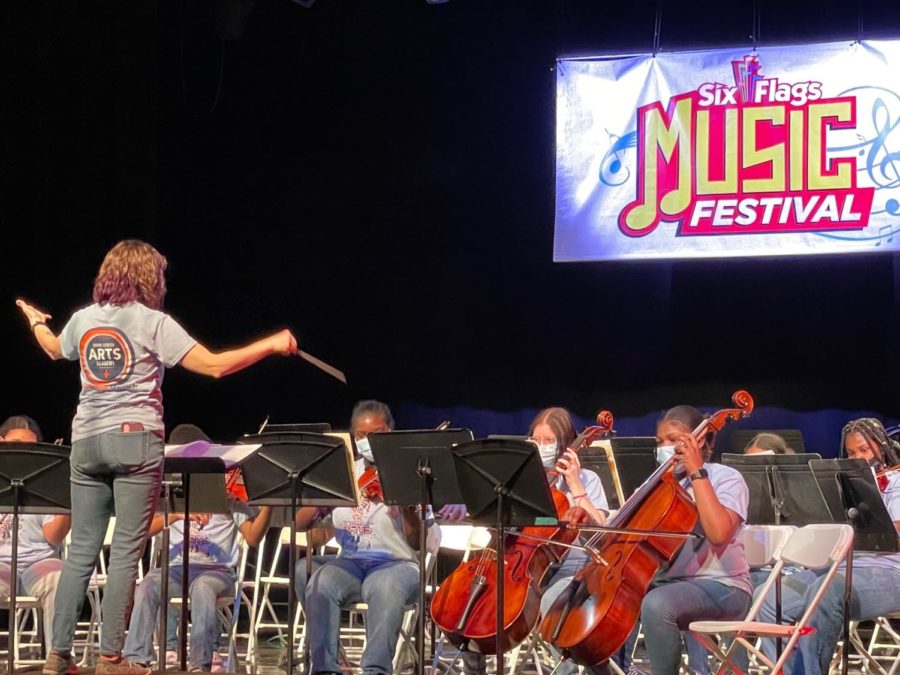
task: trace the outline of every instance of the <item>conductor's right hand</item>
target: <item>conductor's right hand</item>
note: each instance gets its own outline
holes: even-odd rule
[[[285,356],[294,355],[298,353],[299,349],[297,341],[294,335],[287,328],[270,337],[272,352]]]

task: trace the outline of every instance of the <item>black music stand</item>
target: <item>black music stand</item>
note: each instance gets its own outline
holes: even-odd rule
[[[622,437],[616,436],[609,439],[610,444],[623,493],[626,500],[653,474],[657,467],[656,454],[657,442],[655,437]]]
[[[31,514],[70,513],[70,447],[49,444],[13,441],[4,443],[0,449],[0,512],[13,514],[10,575],[9,618],[9,671],[14,673],[17,636],[16,623],[16,604],[18,588],[18,537],[19,515],[23,513]]]
[[[900,540],[883,500],[871,469],[863,459],[818,459],[810,462],[810,467],[826,504],[835,522],[847,522],[855,528],[854,552],[894,553],[900,550]]]
[[[425,589],[427,583],[426,556],[428,507],[440,508],[447,504],[460,504],[464,501],[458,485],[451,447],[473,440],[469,429],[446,429],[421,431],[400,431],[368,434],[368,438],[377,467],[385,504],[418,507],[420,516],[419,569],[420,578],[417,621],[417,673],[424,674]]]
[[[557,515],[544,468],[536,445],[532,442],[501,439],[482,439],[461,444],[452,449],[460,488],[472,522],[496,528],[497,582],[497,624],[496,647],[498,663],[498,672],[502,671],[504,635],[504,551],[506,527],[519,526],[557,524]]]
[[[259,505],[290,506],[290,514],[296,514],[299,506],[323,506],[328,507],[357,506],[359,502],[358,489],[354,469],[352,451],[345,439],[339,436],[305,432],[282,432],[244,436],[242,442],[262,444],[259,449],[243,466],[244,480],[250,503]],[[289,595],[288,614],[292,623],[296,608],[295,576],[296,554],[296,518],[292,515],[290,524],[291,532],[291,544],[289,548]],[[287,657],[287,674],[293,675],[294,661],[293,628],[291,629]],[[311,567],[311,547],[307,546],[307,570]],[[304,661],[308,654],[308,639]]]
[[[784,455],[738,454],[722,453],[721,463],[732,467],[741,473],[749,489],[749,505],[746,523],[752,525],[792,525],[800,527],[808,524],[834,521],[824,520],[823,503],[813,475],[810,471],[810,461],[822,459],[819,454],[812,453]]]

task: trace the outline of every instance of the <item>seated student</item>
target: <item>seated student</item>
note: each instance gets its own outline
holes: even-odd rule
[[[759,454],[776,455],[795,454],[795,452],[780,435],[772,433],[765,432],[758,434],[751,439],[745,447],[744,454]]]
[[[339,673],[338,648],[341,611],[344,606],[358,602],[368,603],[366,627],[367,639],[360,665],[364,673],[390,673],[404,613],[417,600],[419,584],[418,554],[421,519],[414,509],[390,507],[374,496],[363,496],[358,507],[329,509],[305,507],[297,511],[296,522],[298,529],[307,529],[330,512],[334,529],[341,551],[337,557],[322,560],[306,585],[305,562],[298,563],[297,593],[304,596],[304,608],[311,619],[306,626],[310,647],[312,673]],[[369,433],[393,430],[393,419],[388,405],[375,401],[361,401],[354,407],[351,426],[361,458],[355,465],[357,477],[374,462],[366,437]],[[428,530],[428,549],[435,552],[439,539],[439,530],[430,522]]]
[[[577,435],[571,414],[562,407],[551,407],[540,411],[531,422],[528,433],[529,439],[536,443],[551,485],[565,494],[572,509],[579,507],[586,512],[589,524],[604,525],[609,513],[608,502],[599,476],[593,471],[582,468],[577,453],[568,447],[575,441]],[[561,564],[552,574],[541,597],[541,614],[545,613],[564,590],[569,586],[575,575],[587,563],[587,553],[580,550],[569,550]],[[483,655],[463,650],[462,656],[466,673],[485,673],[485,660]],[[566,660],[556,668],[555,673],[559,675],[575,672],[576,665]]]
[[[749,490],[741,474],[731,467],[711,462],[716,432],[708,432],[697,440],[692,434],[705,417],[689,405],[679,405],[665,412],[657,425],[657,457],[660,463],[672,455],[676,458],[675,475],[695,501],[699,517],[697,531],[704,537],[696,542],[687,541],[669,566],[658,574],[641,604],[640,619],[653,674],[678,674],[681,663],[682,634],[694,620],[741,620],[749,608],[751,590],[746,559],[738,535],[747,514]],[[708,671],[705,652],[693,638],[686,638],[691,670],[703,673]],[[636,631],[628,641],[632,646],[636,637]]]
[[[851,589],[850,620],[868,620],[900,611],[900,555],[854,554]],[[810,674],[827,673],[839,638],[843,630],[844,612],[845,574],[838,571],[808,623],[816,631],[800,638],[786,671],[795,674]],[[888,437],[882,424],[874,418],[861,418],[848,423],[842,431],[842,448],[849,458],[865,459],[875,471],[897,465],[900,461],[900,447]],[[809,602],[819,589],[823,579],[822,572],[815,570],[805,570],[793,574],[782,581],[782,615],[786,621],[796,621],[803,615]],[[879,479],[879,489],[894,524],[900,529],[900,472],[890,472]],[[759,621],[775,622],[774,588],[760,609]],[[774,640],[763,640],[763,652],[774,661],[776,652]]]
[[[237,533],[241,534],[250,546],[256,546],[266,533],[271,515],[271,507],[262,507],[258,511],[229,493],[228,498],[230,514],[194,514],[190,515],[189,554],[191,633],[190,637],[189,670],[194,671],[210,671],[213,659],[213,652],[219,638],[219,628],[216,612],[216,599],[223,596],[233,597],[236,568],[240,554]],[[158,568],[150,571],[136,590],[135,601],[124,649],[125,658],[147,666],[153,659],[152,637],[158,622],[159,614],[161,572]],[[171,597],[179,596],[182,580],[182,559],[184,547],[182,514],[169,514],[170,544],[169,591]],[[209,439],[200,429],[191,425],[181,425],[172,431],[169,443],[178,444]],[[156,515],[151,525],[150,536],[163,529],[163,516]],[[168,631],[167,649],[176,649],[174,632]]]
[[[19,516],[19,533],[17,555],[18,593],[34,596],[41,603],[45,644],[49,653],[52,636],[52,623],[55,606],[56,589],[63,564],[58,550],[70,528],[72,518],[67,515],[39,515],[28,514]],[[12,553],[11,545],[13,514],[0,514],[0,596],[8,599],[10,590]],[[42,442],[42,436],[38,425],[32,418],[25,416],[11,416],[0,427],[0,441]]]

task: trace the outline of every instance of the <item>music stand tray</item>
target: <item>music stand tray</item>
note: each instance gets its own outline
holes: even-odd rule
[[[250,504],[290,507],[291,544],[289,548],[289,592],[288,615],[293,622],[296,606],[295,578],[296,552],[296,511],[300,506],[355,507],[359,502],[359,493],[354,468],[352,450],[348,443],[346,434],[321,434],[309,432],[278,432],[244,436],[242,442],[262,445],[243,466],[244,480]],[[293,630],[291,631],[287,659],[287,674],[292,675],[294,666]],[[311,561],[311,551],[307,550],[307,560]]]
[[[846,522],[853,525],[855,531],[854,552],[893,553],[900,550],[900,541],[890,515],[887,510],[871,469],[864,459],[820,459],[809,462],[811,470],[834,522]]]
[[[721,463],[739,471],[747,484],[749,492],[749,505],[746,523],[752,525],[792,525],[800,527],[814,523],[833,522],[810,470],[810,461],[821,459],[820,455],[813,453],[774,455],[722,453]]]
[[[11,550],[9,608],[9,670],[14,673],[17,636],[16,623],[16,610],[18,575],[18,534],[20,514],[65,514],[71,512],[70,469],[70,447],[50,444],[13,441],[0,444],[0,513],[13,513]]]
[[[557,524],[557,514],[538,449],[534,442],[499,439],[482,439],[461,444],[452,449],[460,488],[472,521],[496,528],[497,574],[497,589],[496,650],[498,662],[502,664],[504,641],[503,593],[505,528],[517,526]]]
[[[462,504],[463,499],[458,487],[456,470],[451,447],[473,440],[472,432],[467,429],[448,429],[444,430],[400,431],[368,434],[383,491],[385,503],[406,506],[424,504],[438,509],[447,504]],[[419,474],[419,461],[425,462],[430,472],[426,475]],[[421,494],[422,478],[426,481],[427,495]],[[422,496],[428,497],[424,502]]]

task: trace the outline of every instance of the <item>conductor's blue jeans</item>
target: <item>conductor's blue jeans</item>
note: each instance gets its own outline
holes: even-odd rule
[[[116,523],[111,545],[107,580],[102,602],[101,655],[114,656],[121,654],[124,642],[125,622],[132,604],[138,566],[158,500],[163,467],[163,440],[151,432],[132,432],[110,431],[73,442],[71,456],[72,540],[58,586],[53,626],[53,650],[63,656],[71,653],[77,621],[85,598],[85,594],[103,544],[110,516],[116,515]]]

